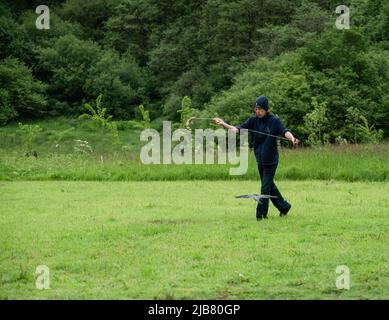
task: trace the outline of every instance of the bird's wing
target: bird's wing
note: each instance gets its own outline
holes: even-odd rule
[[[253,196],[251,195],[242,195],[238,196],[235,196],[235,198],[253,198]]]
[[[236,198],[249,198],[254,199],[258,201],[260,198],[261,197],[257,194],[254,194],[250,195],[244,195],[236,196]]]

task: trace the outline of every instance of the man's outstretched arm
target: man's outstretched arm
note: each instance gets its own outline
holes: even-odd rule
[[[220,125],[227,129],[231,130],[236,133],[240,132],[239,131],[239,129],[234,126],[228,124],[221,119],[219,118],[214,118],[215,124]]]
[[[229,129],[236,133],[239,133],[239,129],[236,127],[228,124],[221,119],[219,118],[214,118],[215,124],[222,126],[227,129]],[[296,139],[290,131],[286,131],[284,135],[285,138],[291,141],[294,146],[298,145],[299,141],[300,140]]]

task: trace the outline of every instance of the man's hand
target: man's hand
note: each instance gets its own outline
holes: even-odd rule
[[[297,146],[299,144],[299,140],[295,138],[291,132],[289,131],[288,130],[285,134],[285,138],[286,138],[292,142],[293,146]]]
[[[212,120],[214,120],[216,125],[218,125],[222,126],[226,123],[220,118],[215,118]]]
[[[225,121],[220,118],[213,118],[213,121],[214,119],[216,125],[218,125],[222,126],[227,129],[230,130],[231,130],[236,133],[239,133],[239,130],[235,127],[226,123]]]

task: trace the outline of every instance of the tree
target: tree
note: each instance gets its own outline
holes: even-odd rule
[[[227,121],[233,123],[241,123],[249,116],[253,114],[253,102],[258,95],[265,95],[269,98],[271,111],[281,117],[290,130],[299,135],[303,133],[301,129],[301,119],[308,112],[312,94],[309,83],[305,76],[306,69],[302,64],[297,54],[288,53],[281,56],[274,60],[266,58],[259,58],[254,62],[243,72],[234,78],[234,83],[229,90],[224,91],[214,96],[210,103],[205,108],[210,115],[220,115]]]
[[[67,0],[59,10],[59,15],[65,20],[72,22],[77,22],[82,28],[86,34],[88,34],[89,38],[95,41],[103,40],[104,34],[104,27],[105,23],[113,13],[116,1],[108,0],[90,0],[86,1],[82,0]]]
[[[360,53],[366,52],[368,45],[367,40],[360,31],[352,29],[339,31],[334,27],[332,27],[322,34],[319,39],[311,39],[301,51],[301,55],[305,63],[311,66],[314,70],[321,71],[328,69],[332,69],[349,66],[353,63]]]
[[[12,57],[17,58],[25,62],[29,60],[32,54],[31,42],[30,41],[28,35],[25,31],[16,21],[9,17],[4,15],[5,16],[0,16],[0,59],[4,59],[8,57]]]
[[[128,52],[120,56],[114,51],[106,50],[98,61],[89,69],[87,78],[84,85],[84,90],[88,98],[95,97],[101,93],[103,94],[103,104],[108,105],[110,114],[117,118],[125,118],[134,117],[136,108],[142,100],[144,100],[147,93],[147,79],[146,74],[138,65],[135,60]]]
[[[47,104],[46,99],[44,95],[46,86],[32,76],[30,69],[17,59],[13,58],[7,58],[0,62],[0,123],[4,124],[8,121],[18,117],[41,117],[44,115]]]
[[[63,114],[73,114],[81,112],[81,101],[87,97],[84,87],[87,80],[90,68],[101,58],[101,49],[97,44],[91,41],[84,41],[79,39],[72,35],[67,35],[59,38],[52,47],[44,48],[40,48],[39,53],[39,72],[49,84],[48,91],[49,95],[57,101],[65,104],[54,104],[52,111]]]

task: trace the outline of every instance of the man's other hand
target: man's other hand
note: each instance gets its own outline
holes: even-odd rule
[[[220,118],[215,118],[213,119],[216,125],[221,125],[222,126],[226,123]]]

